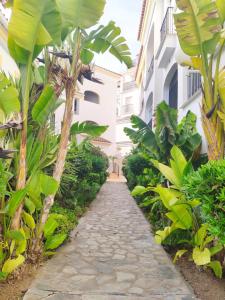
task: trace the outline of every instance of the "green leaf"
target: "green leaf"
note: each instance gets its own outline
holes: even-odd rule
[[[15,60],[20,63],[25,64],[27,61],[29,53],[34,53],[34,58],[39,54],[44,46],[50,44],[54,41],[59,43],[59,36],[61,33],[61,21],[59,12],[56,5],[56,2],[52,0],[39,0],[38,2],[35,0],[27,0],[23,1],[14,1],[12,7],[12,12],[8,28],[9,36],[8,45],[10,53]]]
[[[211,256],[213,256],[218,253],[222,251],[224,248],[221,244],[219,244],[215,246],[210,248],[210,250],[209,248]]]
[[[35,212],[35,208],[36,209],[34,204],[33,201],[32,201],[28,198],[26,198],[25,201],[24,206],[25,204],[25,206],[29,211],[30,214],[33,214]]]
[[[20,107],[19,94],[17,90],[13,85],[11,81],[7,78],[5,74],[1,72],[0,75],[0,108],[4,113],[6,116],[16,112],[18,112],[20,111]]]
[[[136,186],[132,192],[132,196],[135,196],[133,197],[140,195],[141,195],[147,192],[148,191],[150,191],[148,189],[142,186]]]
[[[53,235],[53,234],[58,226],[59,226],[58,222],[57,221],[50,217],[47,221],[45,225],[44,226],[44,237],[47,238],[49,236]]]
[[[96,25],[99,20],[103,14],[104,9],[106,0],[66,0],[68,1],[62,0],[56,0],[60,10],[63,22],[63,26],[68,28],[68,27],[85,29],[90,27]]]
[[[162,244],[163,241],[173,232],[174,228],[167,226],[169,227],[165,227],[164,230],[160,230],[156,231],[155,238],[156,243],[158,244]]]
[[[171,207],[171,212],[166,213],[166,216],[171,220],[172,220],[176,228],[185,229],[190,229],[192,225],[192,216],[188,210],[188,206],[184,204],[178,204]]]
[[[88,122],[83,122],[81,123],[77,122],[73,124],[70,131],[71,135],[85,134],[89,135],[93,137],[97,137],[102,135],[108,128],[108,126],[101,126],[97,124],[92,123],[87,121]]]
[[[207,230],[208,226],[204,224],[205,225],[202,225],[195,235],[194,237],[194,241],[195,245],[196,245],[200,247],[202,246],[207,235]]]
[[[42,126],[46,123],[48,118],[50,114],[53,110],[55,105],[56,99],[55,95],[54,90],[50,85],[46,85],[41,95],[37,101],[36,102],[32,110],[32,114],[33,120],[37,122],[40,126]]]
[[[222,23],[223,22],[225,22],[225,1],[223,0],[216,0],[216,4],[221,18]]]
[[[24,199],[26,194],[26,189],[22,189],[24,190],[19,190],[15,192],[13,192],[11,197],[8,201],[6,208],[6,210],[7,214],[11,217],[13,217],[17,209]]]
[[[153,164],[165,177],[167,179],[173,184],[177,187],[180,187],[181,185],[181,178],[176,176],[176,175],[173,170],[173,169],[155,160],[151,160],[151,161]]]
[[[214,53],[222,27],[223,22],[219,15],[219,13],[215,2],[210,0],[201,1],[197,0],[176,0],[177,6],[182,12],[174,15],[176,29],[180,43],[181,47],[186,54],[190,56],[197,56],[202,54],[202,49],[204,49],[205,53]]]
[[[174,145],[171,150],[171,155],[174,161],[174,166],[173,170],[177,175],[178,176],[182,176],[187,164],[187,162],[182,152],[178,147]]]
[[[22,216],[24,223],[32,230],[34,230],[36,226],[34,219],[32,216],[32,215],[29,214],[24,211],[23,210]]]
[[[184,254],[188,252],[188,250],[184,250],[186,249],[182,250],[179,250],[177,251],[173,261],[173,263],[176,263],[178,259],[182,257]]]
[[[25,232],[23,228],[21,228],[20,231],[24,238],[22,239],[24,240],[18,241],[16,243],[16,255],[18,255],[22,254],[26,251],[27,245],[27,241]]]
[[[205,265],[209,264],[211,260],[211,256],[210,252],[208,248],[206,248],[202,250],[198,247],[195,247],[193,250],[193,252],[192,257],[196,265],[201,266],[201,265]]]
[[[121,33],[121,29],[115,25],[115,22],[111,21],[108,25],[104,26],[100,26],[97,30],[92,31],[90,34],[91,39],[89,39],[88,41],[91,46],[90,47],[91,50],[96,52],[99,53],[105,53],[107,50],[121,62],[121,63],[124,62],[127,66],[129,68],[133,65],[131,57],[131,53],[128,46],[127,46],[125,38],[124,38],[120,35]],[[90,44],[90,40],[93,42]]]
[[[8,274],[0,271],[0,281],[3,281],[7,279]]]
[[[24,235],[20,232],[22,231],[16,230],[10,230],[6,232],[6,237],[9,239],[13,240],[20,241],[24,240]]]
[[[216,276],[217,277],[221,279],[222,277],[223,272],[221,264],[219,261],[213,261],[208,264],[208,265],[213,271]]]
[[[87,49],[83,49],[81,52],[80,58],[83,63],[83,64],[88,65],[91,63],[94,57],[94,53]]]
[[[44,174],[45,173],[41,173],[40,176],[40,182],[41,192],[46,196],[53,195],[57,192],[59,185],[57,181],[54,178]]]
[[[171,210],[171,208],[180,200],[177,197],[177,191],[167,188],[162,187],[160,186],[156,186],[158,187],[154,189],[155,192],[159,194],[164,206],[168,209]]]
[[[7,274],[11,273],[17,268],[24,263],[25,259],[25,257],[21,255],[18,256],[18,257],[14,259],[10,259],[6,260],[3,266],[2,271],[3,273],[7,273]]]
[[[67,237],[67,235],[65,234],[57,234],[53,236],[49,236],[46,241],[45,244],[45,250],[52,250],[58,248],[64,241]]]

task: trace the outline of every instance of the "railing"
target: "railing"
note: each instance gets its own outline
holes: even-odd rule
[[[190,72],[188,76],[187,89],[188,95],[188,99],[189,99],[195,95],[201,88],[201,75],[197,72]]]
[[[174,20],[173,16],[174,8],[172,7],[168,7],[167,11],[162,24],[160,32],[161,40],[161,44],[163,43],[168,33],[169,34],[175,34]]]
[[[154,71],[154,64],[155,60],[154,55],[153,57],[150,64],[147,75],[145,87],[145,89],[146,91],[148,87],[151,79],[153,75]]]
[[[134,111],[134,105],[132,104],[125,104],[127,105],[123,105],[121,108],[121,115],[123,115],[132,114]]]
[[[123,91],[127,91],[131,89],[138,87],[137,86],[135,81],[130,81],[132,82],[127,82],[123,84]]]

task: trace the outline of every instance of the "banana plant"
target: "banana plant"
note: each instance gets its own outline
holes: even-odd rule
[[[157,106],[156,113],[156,128],[154,132],[140,117],[133,115],[131,119],[133,129],[127,128],[124,129],[125,133],[129,136],[132,141],[147,152],[152,158],[162,161],[168,162],[168,158],[170,157],[170,151],[174,144],[183,150],[188,157],[192,157],[195,159],[199,153],[201,148],[201,136],[197,133],[196,126],[196,122],[197,118],[193,113],[189,111],[186,116],[185,116],[178,125],[177,118],[177,111],[174,109],[169,107],[167,103],[163,101]]]
[[[192,248],[190,252],[191,252],[191,257],[190,257],[198,267],[209,268],[211,268],[216,276],[217,277],[221,279],[222,277],[223,272],[221,263],[217,260],[212,260],[214,255],[215,255],[222,251],[224,247],[219,243],[215,244],[212,247],[212,242],[213,242],[215,238],[214,237],[209,235],[208,229],[208,225],[206,224],[202,224],[200,228],[198,230],[193,236],[191,240],[185,242]],[[189,249],[182,249],[177,251],[175,256],[174,259],[174,263],[185,254],[189,252]]]
[[[72,54],[69,58],[69,69],[67,78],[64,83],[66,96],[65,108],[61,133],[60,143],[56,163],[54,168],[53,175],[57,182],[60,182],[63,173],[67,151],[70,133],[70,129],[72,121],[72,109],[73,101],[77,88],[77,83],[79,79],[81,70],[84,65],[90,64],[94,57],[94,53],[105,53],[107,50],[114,56],[129,67],[131,67],[132,62],[129,49],[125,42],[124,38],[120,36],[121,30],[117,27],[116,27],[114,22],[110,22],[107,26],[101,26],[95,30],[92,30],[89,34],[86,30],[97,24],[98,21],[103,13],[105,5],[105,0],[96,0],[88,2],[83,0],[72,0],[68,1],[56,0],[62,17],[64,38],[69,31],[69,42]],[[40,226],[43,227],[47,220],[50,209],[54,202],[54,194],[45,199],[45,203],[42,214]],[[58,53],[59,58],[63,55]]]
[[[225,44],[224,28],[225,14],[225,10],[224,1],[220,0],[213,1],[209,0],[204,1],[192,0],[176,0],[177,7],[182,11],[174,15],[176,29],[181,47],[185,54],[190,56],[190,61],[182,63],[190,68],[198,70],[202,76],[202,91],[203,91],[201,108],[202,118],[202,122],[205,134],[208,144],[208,157],[213,160],[222,159],[224,156],[224,143],[225,129],[224,125],[225,117],[225,84],[225,78],[224,67],[221,67],[221,58]]]
[[[26,171],[27,167],[26,163],[27,147],[28,118],[28,114],[30,99],[30,93],[32,85],[32,63],[37,56],[46,45],[60,43],[61,31],[61,17],[55,0],[45,0],[37,1],[33,0],[19,1],[16,0],[7,2],[8,6],[10,6],[12,11],[8,29],[8,47],[11,55],[19,66],[22,76],[20,93],[22,109],[22,124],[20,148],[19,163],[17,179],[17,190],[25,189],[26,181]],[[21,203],[17,210],[12,223],[12,228],[19,229],[23,203]]]

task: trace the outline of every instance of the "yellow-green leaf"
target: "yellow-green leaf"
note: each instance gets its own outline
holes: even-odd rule
[[[22,214],[22,217],[25,224],[32,230],[34,230],[36,225],[33,217],[31,217],[33,216],[29,214],[24,211]]]
[[[25,259],[24,256],[20,255],[18,257],[14,259],[10,259],[6,260],[3,266],[2,271],[4,273],[9,273],[7,274],[11,273],[17,268],[24,263]]]
[[[209,264],[211,260],[211,256],[210,252],[208,248],[205,248],[205,249],[201,251],[202,250],[198,247],[195,247],[193,250],[193,252],[192,257],[196,265],[200,266]]]

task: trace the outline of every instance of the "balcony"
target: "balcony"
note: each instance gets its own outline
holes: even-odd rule
[[[191,70],[187,78],[187,92],[188,100],[196,96],[201,89],[201,74],[197,72],[191,72]]]
[[[160,45],[157,53],[156,58],[159,62],[159,68],[165,68],[168,64],[175,50],[176,46],[176,33],[174,23],[173,12],[174,14],[174,8],[172,7],[168,7],[167,11],[162,24],[160,32]]]
[[[121,108],[121,116],[132,114],[134,113],[134,104],[125,104],[127,105],[123,105]]]
[[[128,91],[137,87],[136,82],[134,81],[130,81],[132,82],[127,82],[123,84],[123,90],[124,92]]]
[[[147,75],[146,79],[145,90],[147,90],[152,77],[154,72],[154,66],[155,60],[154,55],[153,57],[150,64]]]

